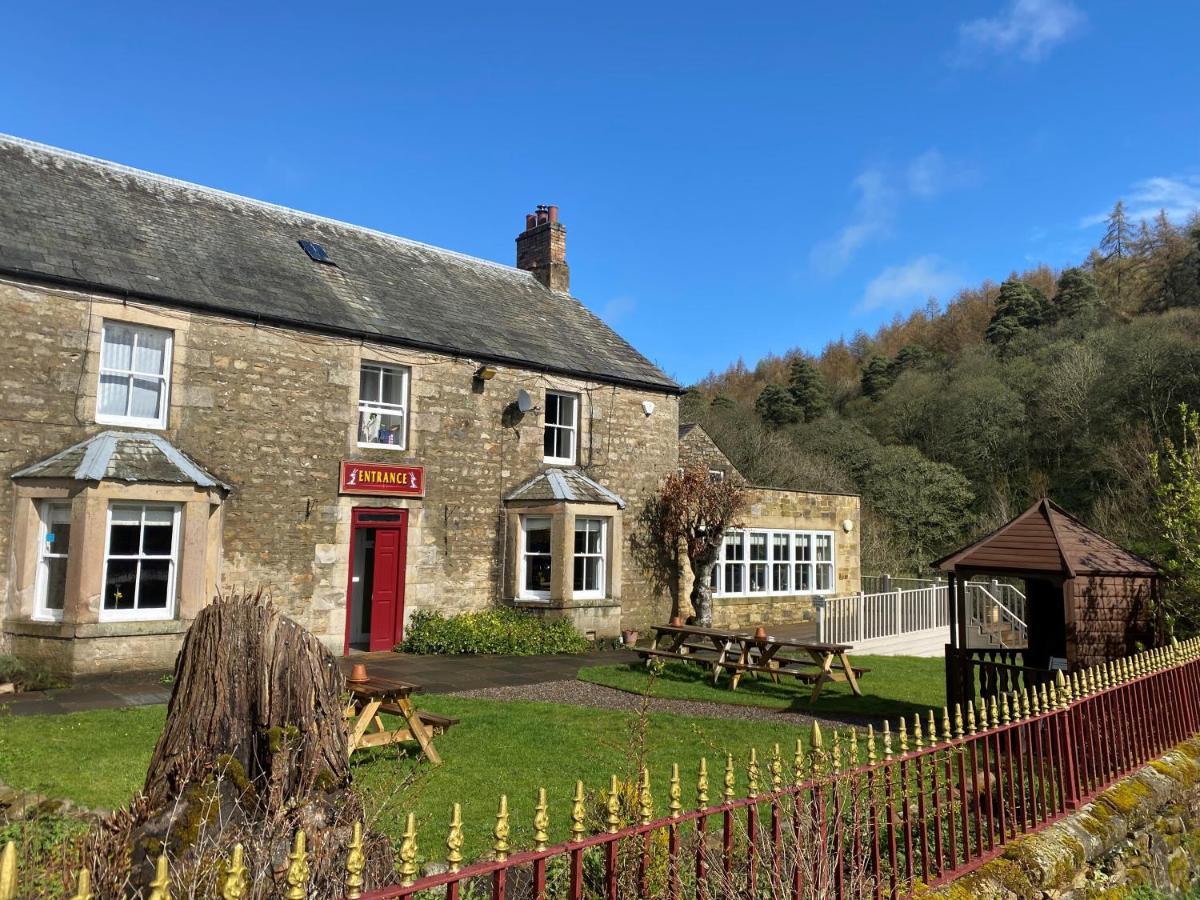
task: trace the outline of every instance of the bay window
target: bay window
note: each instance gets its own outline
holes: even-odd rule
[[[43,501],[40,505],[39,554],[35,593],[36,598],[34,617],[41,620],[60,621],[63,617],[66,589],[66,576],[71,534],[71,506],[69,502]]]
[[[606,523],[604,519],[579,517],[575,519],[573,593],[574,598],[600,598],[604,596],[605,588],[606,548]]]
[[[833,533],[771,529],[767,530],[730,530],[725,533],[719,559],[712,571],[711,582],[716,596],[734,596],[761,593],[780,595],[799,595],[833,591],[835,581],[835,570]]]
[[[550,516],[523,516],[521,520],[521,532],[519,596],[523,599],[548,600],[551,594],[552,582],[552,549],[551,530],[552,520]]]
[[[177,567],[180,505],[112,503],[108,511],[101,621],[167,619],[174,617],[175,568]]]

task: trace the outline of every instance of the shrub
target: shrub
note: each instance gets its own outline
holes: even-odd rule
[[[22,659],[12,655],[0,654],[0,684],[10,682],[14,683],[19,691],[34,691],[63,686],[63,682],[38,663]]]
[[[592,646],[569,621],[548,619],[509,608],[496,608],[477,612],[464,613],[447,618],[435,611],[419,611],[412,615],[405,640],[396,648],[403,652],[419,654],[485,654],[530,655],[586,652]]]

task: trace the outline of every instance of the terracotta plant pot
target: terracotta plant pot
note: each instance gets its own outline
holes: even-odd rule
[[[755,631],[754,634],[755,639],[761,641],[766,639],[768,635],[764,626],[758,626]]]
[[[637,630],[627,630],[622,630],[622,643],[627,646],[635,644],[639,636]]]
[[[669,624],[674,627],[682,626],[683,622],[682,618],[679,616],[675,616],[671,618],[671,619]]]
[[[369,678],[365,664],[354,664],[350,674],[347,679],[349,682],[356,683],[367,682]]]

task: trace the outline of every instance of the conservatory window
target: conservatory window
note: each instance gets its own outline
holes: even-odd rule
[[[835,584],[834,537],[832,532],[774,530],[727,531],[724,537],[719,560],[713,571],[711,583],[716,596],[730,596],[763,593],[799,595],[832,591]]]
[[[606,523],[604,519],[596,518],[577,518],[575,522],[574,552],[573,595],[578,598],[598,598],[604,596],[605,588],[606,546]]]
[[[114,504],[109,507],[101,620],[123,620],[169,619],[173,616],[180,510],[178,505]]]

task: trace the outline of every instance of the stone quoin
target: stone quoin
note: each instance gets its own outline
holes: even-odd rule
[[[565,228],[552,205],[526,216],[515,268],[17,139],[0,137],[0,309],[9,335],[0,365],[0,645],[70,675],[170,667],[189,622],[221,587],[264,585],[282,611],[339,653],[393,647],[414,611],[464,612],[502,603],[573,621],[583,632],[602,638],[665,621],[673,605],[631,553],[638,512],[672,472],[702,458],[717,477],[741,477],[701,430],[678,422],[681,388],[570,294]],[[858,590],[858,498],[753,488],[751,510],[723,558],[716,609],[723,622],[754,626],[759,615],[802,617],[813,596]]]

